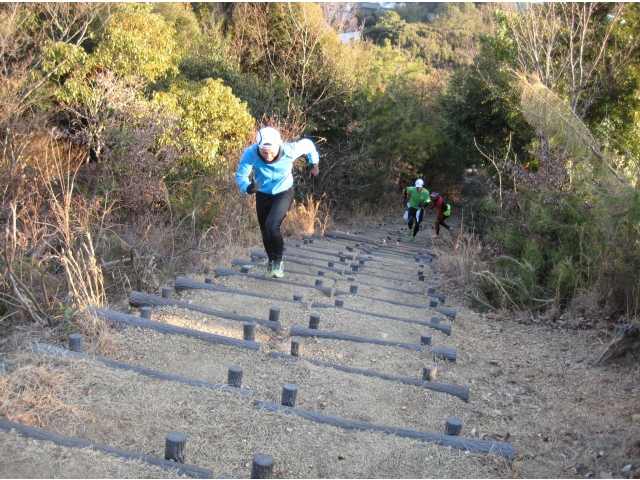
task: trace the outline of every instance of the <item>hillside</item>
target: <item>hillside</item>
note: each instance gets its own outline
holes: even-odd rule
[[[449,271],[460,251],[453,248],[456,239],[444,236],[432,245],[428,229],[421,231],[417,247],[398,234],[405,226],[397,222],[335,229],[338,235],[289,239],[287,273],[283,280],[262,280],[260,266],[250,266],[249,275],[217,275],[214,285],[272,298],[201,289],[173,292],[172,299],[225,313],[268,319],[273,306],[279,308],[279,332],[259,324],[255,338],[259,351],[215,344],[198,338],[112,324],[106,345],[86,344],[83,353],[106,352],[111,360],[207,382],[226,385],[229,365],[243,366],[242,388],[256,392],[253,398],[111,368],[101,363],[29,352],[37,341],[68,349],[63,335],[42,331],[5,340],[3,348],[10,362],[0,382],[1,414],[4,419],[144,455],[164,458],[165,436],[174,430],[187,435],[186,464],[209,470],[212,476],[249,477],[253,455],[266,453],[275,459],[274,477],[285,478],[638,478],[638,433],[640,426],[638,367],[630,354],[609,367],[589,367],[607,340],[605,332],[563,328],[508,314],[478,314],[468,308],[467,292],[456,287]],[[2,430],[0,443],[5,459],[0,474],[4,477],[172,478],[176,473],[99,452],[67,448]],[[257,401],[279,404],[284,383],[298,386],[295,408],[325,416],[442,435],[446,419],[454,416],[463,422],[459,438],[470,447],[450,447],[379,431],[346,429],[254,406]],[[242,340],[243,322],[173,307],[153,307],[152,321]],[[334,364],[420,380],[424,365],[437,366],[436,384],[468,389],[468,399],[420,386],[338,370],[306,361],[317,360]],[[410,348],[303,336],[298,359],[274,358],[276,353],[290,354],[292,328],[307,327],[312,313],[320,316],[319,330],[414,346]],[[365,259],[358,272],[348,271],[353,260],[338,263],[342,254]],[[243,262],[216,267],[241,273],[239,264],[251,265],[249,250]],[[455,362],[434,354],[440,348],[455,349]],[[421,334],[431,334],[431,350],[420,348]],[[331,298],[315,287],[315,279],[331,290]],[[193,273],[190,278],[203,283],[202,274]],[[138,308],[119,308],[137,316]],[[294,294],[302,294],[302,301],[292,302]],[[343,300],[343,308],[333,307],[336,300]],[[500,445],[511,446],[500,455]],[[357,284],[356,294],[347,293]]]

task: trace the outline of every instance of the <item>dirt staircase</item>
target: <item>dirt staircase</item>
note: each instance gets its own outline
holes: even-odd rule
[[[175,279],[181,290],[163,289],[163,296],[151,297],[132,293],[130,313],[96,311],[113,322],[113,356],[100,362],[83,354],[65,354],[66,345],[39,346],[33,356],[31,376],[56,379],[55,393],[62,406],[45,417],[30,420],[58,439],[57,444],[96,450],[111,462],[120,457],[124,465],[111,470],[132,472],[130,476],[145,476],[250,477],[253,457],[258,454],[270,455],[276,463],[269,474],[280,478],[417,477],[481,476],[486,469],[486,455],[514,458],[514,444],[496,439],[470,438],[471,425],[478,425],[478,418],[466,404],[474,394],[457,355],[456,311],[448,305],[447,292],[439,291],[438,258],[426,233],[416,245],[403,236],[404,225],[400,223],[310,237],[287,244],[284,279],[264,279],[261,252],[247,252],[247,257],[217,270],[215,278]],[[172,431],[186,435],[185,464],[165,463],[165,437]],[[242,367],[241,389],[227,388],[231,366]],[[295,386],[295,406],[282,406],[284,385]],[[3,433],[7,445],[25,441],[13,433]],[[47,435],[17,430],[22,436],[45,439]],[[7,420],[1,426],[8,432],[17,427]],[[31,378],[16,376],[16,385]]]

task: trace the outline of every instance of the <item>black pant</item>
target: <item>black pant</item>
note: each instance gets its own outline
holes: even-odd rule
[[[294,199],[294,188],[292,187],[287,190],[274,195],[260,192],[256,192],[256,206],[257,216],[263,240],[264,247],[270,261],[274,261],[281,262],[284,248],[284,241],[280,227]]]
[[[409,230],[413,228],[413,236],[415,237],[419,230],[421,222],[424,216],[424,209],[416,209],[412,207],[408,207],[409,215],[408,226]],[[422,210],[420,217],[420,221],[417,220],[417,214],[419,210]],[[415,221],[415,227],[413,226]]]

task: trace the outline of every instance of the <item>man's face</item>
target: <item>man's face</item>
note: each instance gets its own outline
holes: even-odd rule
[[[420,193],[423,189],[423,187],[416,187],[418,192]]]
[[[260,154],[264,157],[267,162],[270,162],[274,160],[278,154],[279,150],[279,146],[275,145],[271,145],[269,146],[261,147],[259,148]]]

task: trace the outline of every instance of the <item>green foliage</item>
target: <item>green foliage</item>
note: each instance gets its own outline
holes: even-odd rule
[[[425,60],[427,64],[437,68],[459,68],[470,63],[473,57],[476,43],[480,36],[492,32],[492,23],[487,15],[472,4],[447,4],[439,8],[434,22],[408,23],[395,11],[390,11],[383,14],[375,26],[363,30],[363,37],[371,39],[376,45],[383,46],[387,40],[394,46],[400,47]],[[402,12],[401,8],[397,11]]]
[[[501,160],[509,156],[523,164],[530,162],[531,158],[527,153],[535,136],[535,132],[517,108],[518,100],[517,92],[511,83],[511,78],[488,53],[476,59],[476,66],[462,69],[452,75],[445,92],[438,98],[437,109],[443,116],[444,130],[453,143],[459,146],[464,156],[477,165],[484,165],[487,159],[476,149],[476,144],[485,152]]]
[[[182,166],[188,168],[182,175],[186,176],[219,173],[228,165],[225,152],[242,146],[254,122],[244,103],[234,96],[230,88],[225,86],[221,80],[206,79],[200,82],[175,82],[169,92],[158,92],[154,97],[154,103],[158,109],[176,118],[175,124],[163,136],[160,141],[161,145],[171,145],[183,151]]]
[[[314,3],[240,3],[234,5],[230,25],[236,44],[236,53],[242,66],[242,73],[259,78],[275,96],[278,109],[271,113],[287,120],[295,130],[305,133],[332,128],[342,124],[342,117],[348,116],[348,97],[357,91],[366,73],[367,65],[365,54],[359,47],[347,47],[341,44],[336,31],[324,20],[321,8]]]
[[[178,59],[176,42],[174,37],[175,29],[163,19],[161,15],[152,13],[152,6],[148,4],[120,4],[119,9],[98,39],[99,43],[88,68],[108,68],[117,74],[126,77],[132,76],[148,82],[153,82],[171,72],[177,73],[176,63]]]

